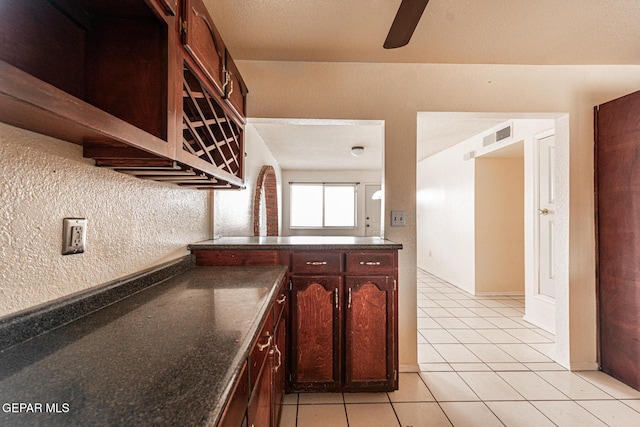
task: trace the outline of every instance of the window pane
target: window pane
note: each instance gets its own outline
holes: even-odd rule
[[[345,186],[325,186],[325,226],[355,227],[355,186],[351,185]]]
[[[290,211],[290,226],[295,227],[322,227],[322,195],[323,189],[322,185],[295,185],[291,184]]]

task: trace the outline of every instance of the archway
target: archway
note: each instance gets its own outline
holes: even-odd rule
[[[253,206],[253,214],[254,236],[260,236],[261,216],[262,211],[266,219],[263,224],[266,226],[266,236],[279,236],[278,217],[277,180],[274,168],[269,165],[264,165],[261,169],[257,178],[256,186],[254,195]]]

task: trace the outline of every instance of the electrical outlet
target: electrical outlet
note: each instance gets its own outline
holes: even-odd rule
[[[86,245],[86,239],[87,219],[83,218],[63,218],[63,234],[62,255],[83,253]]]
[[[391,211],[391,226],[405,226],[405,211]]]

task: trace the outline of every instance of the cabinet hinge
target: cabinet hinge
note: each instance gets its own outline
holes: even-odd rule
[[[292,282],[290,279],[288,285],[289,291],[292,291]]]
[[[398,374],[397,370],[394,370],[394,381],[397,381]]]
[[[394,291],[397,291],[397,281],[398,280],[394,279]]]
[[[184,19],[180,18],[180,26],[179,24],[180,29],[180,33],[182,34],[186,34],[187,32],[187,23]]]

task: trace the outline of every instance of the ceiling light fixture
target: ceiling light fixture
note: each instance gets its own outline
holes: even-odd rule
[[[354,146],[351,148],[351,152],[352,156],[357,157],[361,156],[364,152],[364,147],[362,146]]]

